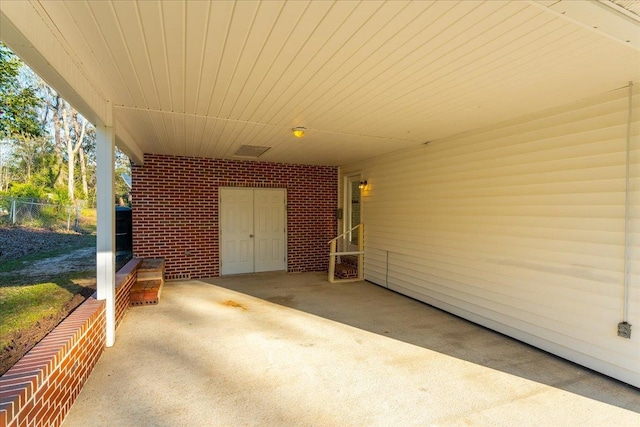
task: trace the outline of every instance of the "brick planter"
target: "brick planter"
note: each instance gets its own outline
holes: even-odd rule
[[[19,361],[0,378],[0,427],[45,426],[59,426],[81,390],[90,373],[105,349],[105,302],[96,300],[94,295],[83,303]],[[130,305],[129,294],[132,286],[136,279],[139,260],[134,259],[116,274],[116,325],[120,323]]]

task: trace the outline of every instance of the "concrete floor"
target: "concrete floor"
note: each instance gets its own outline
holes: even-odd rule
[[[132,308],[117,332],[116,345],[105,352],[68,415],[63,427],[86,426],[385,426],[635,426],[640,426],[640,391],[603,376],[370,283],[329,284],[324,274],[269,273],[198,281],[166,282],[159,305]]]

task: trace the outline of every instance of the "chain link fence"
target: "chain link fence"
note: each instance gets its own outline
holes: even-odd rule
[[[46,201],[30,198],[24,198],[2,197],[0,200],[0,224],[25,226],[30,227],[51,229],[53,230],[80,231],[81,208],[78,206],[66,206],[47,203]]]

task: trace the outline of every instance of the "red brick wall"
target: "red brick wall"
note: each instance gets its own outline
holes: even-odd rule
[[[163,156],[146,154],[144,166],[133,166],[133,235],[135,256],[149,258],[166,258],[166,279],[219,277],[218,187],[238,187],[283,188],[287,190],[288,268],[289,272],[326,271],[328,266],[329,240],[336,236],[337,182],[337,168],[333,167]]]
[[[115,314],[116,322],[116,328],[119,326],[131,305],[131,289],[135,284],[137,280],[137,271],[142,262],[142,259],[132,259],[116,273],[116,282],[117,286],[116,291]]]
[[[45,426],[60,426],[105,348],[106,336],[105,326],[106,320],[104,302],[91,297],[82,304],[0,378],[0,427]],[[139,260],[132,260],[117,273],[116,280],[116,324],[120,324],[128,307],[129,291],[136,279]]]
[[[103,351],[105,347],[105,311],[104,302],[89,298],[8,371],[0,379],[0,425],[11,427],[26,426],[59,426],[70,408]]]

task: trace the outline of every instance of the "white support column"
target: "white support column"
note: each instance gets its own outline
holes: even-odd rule
[[[113,346],[115,341],[115,194],[114,187],[115,137],[113,127],[105,127],[97,126],[96,130],[97,184],[97,242],[96,246],[97,252],[97,299],[106,301],[106,343],[107,347]]]

